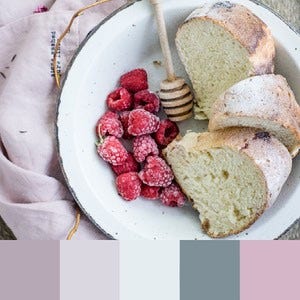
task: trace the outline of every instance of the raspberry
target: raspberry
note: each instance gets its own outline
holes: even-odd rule
[[[134,138],[133,143],[133,150],[134,158],[135,158],[137,162],[143,162],[146,158],[147,156],[151,154],[151,155],[155,156],[159,154],[159,151],[157,145],[154,140],[150,135],[142,135],[144,136],[139,136]]]
[[[142,108],[150,112],[151,113],[156,113],[159,111],[160,105],[160,101],[158,97],[153,93],[152,93],[147,90],[143,90],[134,94],[134,108]]]
[[[96,134],[100,137],[104,137],[108,135],[112,135],[117,137],[118,138],[122,137],[123,133],[123,128],[121,123],[117,114],[112,112],[108,111],[99,119],[96,125]]]
[[[150,186],[144,184],[142,185],[141,196],[143,196],[145,198],[154,200],[159,199],[160,195],[160,187]]]
[[[185,196],[178,185],[173,183],[169,186],[163,189],[163,190],[161,193],[160,198],[163,204],[167,206],[174,207],[179,206],[177,207],[181,207],[184,205],[185,201]]]
[[[138,172],[139,168],[139,165],[134,158],[132,154],[133,153],[128,153],[128,157],[127,159],[123,164],[115,166],[112,165],[112,168],[116,175],[119,175],[124,173],[133,172]]]
[[[126,110],[131,108],[133,103],[133,98],[132,96],[126,89],[122,87],[117,89],[108,95],[106,100],[108,108],[114,111],[118,111],[118,112]]]
[[[122,112],[121,112],[119,117],[123,127],[124,132],[123,137],[125,139],[131,139],[134,137],[128,133],[128,127],[129,117],[130,111],[124,111]]]
[[[161,158],[156,156],[148,156],[146,160],[146,163],[143,170],[139,172],[139,176],[143,183],[152,186],[166,187],[169,186],[174,178],[173,172],[172,171],[165,161]]]
[[[167,146],[168,144],[174,140],[179,133],[179,129],[176,123],[173,122],[168,119],[165,119],[160,122],[159,128],[155,134],[154,135],[155,140],[157,143],[159,145],[163,147]]]
[[[143,69],[135,69],[121,76],[120,81],[120,83],[121,87],[125,88],[129,91],[133,93],[135,93],[142,90],[148,89],[147,76],[147,72]]]
[[[159,118],[156,116],[143,109],[135,109],[129,114],[128,129],[128,133],[134,135],[134,136],[138,136],[152,133],[157,131],[159,127]]]
[[[106,161],[113,165],[120,165],[124,163],[127,159],[128,157],[128,153],[127,151],[118,139],[114,136],[109,136],[105,138],[103,142],[98,145],[97,150],[98,154]]]
[[[129,173],[124,173],[120,175],[116,178],[116,184],[117,190],[121,197],[125,200],[130,201],[136,199],[139,195],[140,197],[141,190],[141,186],[142,184],[136,172],[127,172]]]

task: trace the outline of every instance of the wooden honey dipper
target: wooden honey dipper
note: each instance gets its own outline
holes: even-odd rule
[[[162,50],[167,75],[167,79],[162,81],[160,85],[160,89],[159,96],[161,100],[162,105],[166,114],[170,120],[176,122],[185,120],[193,116],[193,112],[192,110],[193,106],[193,96],[190,88],[186,83],[184,79],[176,76],[174,70],[168,38],[166,28],[163,12],[159,0],[149,0],[153,6],[155,13],[156,20],[158,28],[158,33]]]

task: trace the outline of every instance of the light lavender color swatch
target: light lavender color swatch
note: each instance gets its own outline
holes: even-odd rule
[[[23,299],[38,300],[59,300],[59,241],[0,241],[0,299],[7,300],[19,300]]]
[[[61,241],[61,255],[60,272],[61,276],[60,281],[61,288],[60,291],[60,300],[81,300],[85,299],[92,300],[119,300],[119,241]]]
[[[153,299],[179,300],[179,241],[121,241],[120,246],[120,300],[155,300]]]

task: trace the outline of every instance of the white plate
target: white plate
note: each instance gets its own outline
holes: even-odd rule
[[[198,215],[188,206],[181,208],[170,208],[163,206],[157,201],[149,201],[142,199],[130,202],[123,201],[117,194],[114,184],[114,177],[109,167],[97,156],[94,144],[95,140],[94,127],[97,120],[104,112],[106,95],[116,87],[119,76],[125,72],[138,67],[143,67],[148,71],[151,89],[155,91],[159,89],[159,83],[165,76],[163,69],[154,65],[153,60],[162,60],[155,24],[153,20],[152,10],[147,1],[141,1],[123,8],[100,24],[91,32],[80,48],[70,64],[62,89],[58,111],[57,134],[61,163],[69,186],[78,204],[95,224],[110,236],[117,239],[209,239],[200,229]],[[300,215],[300,161],[299,156],[294,161],[293,170],[275,205],[270,209],[249,229],[238,235],[230,237],[230,239],[274,239],[284,232]],[[276,41],[277,51],[276,72],[285,76],[300,100],[300,37],[289,26],[267,9],[247,0],[235,1],[243,4],[263,20],[270,28]],[[164,0],[163,5],[177,73],[182,76],[186,76],[177,56],[173,43],[176,30],[191,11],[206,1],[198,0]],[[206,130],[207,122],[189,121],[181,125],[182,132],[188,129]]]

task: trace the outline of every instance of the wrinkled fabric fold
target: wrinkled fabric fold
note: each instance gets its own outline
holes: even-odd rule
[[[83,0],[79,1],[58,0],[41,2],[36,0],[20,1],[13,0],[9,1],[0,0],[0,39],[1,43],[0,52],[0,136],[1,141],[0,164],[0,214],[18,239],[65,239],[75,220],[75,203],[65,184],[59,165],[55,139],[55,120],[58,89],[55,85],[51,60],[52,60],[55,41],[65,29],[75,11],[92,2]],[[127,1],[113,0],[111,2],[101,5],[86,12],[75,20],[70,32],[63,41],[58,59],[63,73],[72,56],[87,33],[105,17]],[[74,238],[77,239],[100,239],[107,238],[84,217]],[[33,14],[37,5],[44,5],[50,8],[48,12]]]

